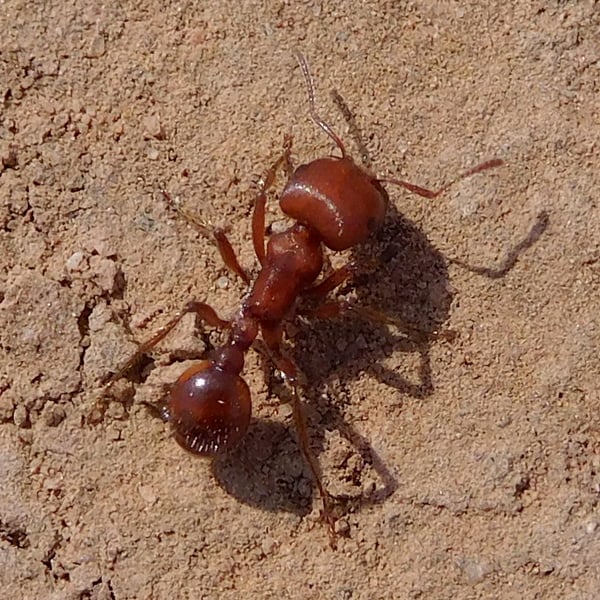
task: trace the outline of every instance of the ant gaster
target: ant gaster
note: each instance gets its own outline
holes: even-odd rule
[[[253,282],[239,263],[224,230],[206,226],[191,218],[201,230],[214,238],[225,264],[252,287],[231,320],[222,320],[208,304],[191,301],[152,338],[144,343],[111,380],[119,379],[140,356],[153,348],[176,326],[186,313],[196,313],[205,324],[228,332],[227,341],[208,358],[187,369],[173,385],[162,410],[163,418],[171,423],[176,441],[184,448],[196,454],[211,456],[230,451],[244,436],[251,420],[251,392],[241,376],[245,354],[260,333],[273,362],[291,388],[293,416],[298,433],[300,447],[312,472],[323,502],[322,516],[329,525],[332,541],[334,537],[333,499],[324,487],[318,463],[310,449],[308,433],[299,395],[299,371],[292,359],[283,354],[281,347],[285,321],[293,316],[296,302],[301,296],[323,300],[329,292],[351,277],[356,269],[353,263],[348,263],[317,282],[323,268],[323,246],[334,251],[343,251],[362,243],[383,224],[389,200],[382,183],[394,184],[427,198],[434,198],[446,190],[454,181],[434,191],[397,179],[377,178],[353,161],[341,140],[332,129],[316,112],[312,79],[304,56],[297,52],[297,58],[306,81],[311,119],[334,141],[342,157],[319,158],[293,170],[290,161],[291,137],[286,137],[283,154],[260,180],[252,218],[252,240],[261,269]],[[265,210],[267,189],[273,184],[277,170],[283,165],[287,169],[289,178],[279,198],[280,210],[295,221],[286,231],[271,234],[265,247]],[[355,309],[344,302],[321,302],[311,314],[326,319]],[[481,164],[461,175],[459,179],[502,164],[501,160],[495,159]]]

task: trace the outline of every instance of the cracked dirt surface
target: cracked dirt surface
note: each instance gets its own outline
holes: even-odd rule
[[[553,2],[341,2],[334,10],[319,2],[31,2],[9,0],[0,4],[0,397],[0,585],[6,598],[324,598],[347,599],[400,598],[595,598],[600,587],[600,414],[598,410],[600,262],[599,155],[600,8],[593,1]],[[292,54],[297,47],[306,54],[315,77],[318,109],[358,157],[361,142],[374,172],[434,187],[484,159],[502,158],[506,165],[462,181],[434,202],[389,187],[392,205],[384,227],[368,245],[353,252],[366,269],[337,294],[429,330],[453,331],[456,335],[415,343],[392,327],[356,318],[325,322],[299,321],[289,328],[289,349],[310,382],[305,394],[312,442],[331,492],[356,498],[341,522],[337,552],[329,548],[311,478],[297,448],[288,406],[278,402],[276,381],[259,356],[249,355],[245,376],[253,394],[255,419],[242,448],[214,465],[183,452],[148,407],[188,364],[219,342],[220,336],[188,319],[100,404],[102,380],[190,298],[209,302],[225,317],[237,307],[245,287],[225,270],[214,247],[183,222],[161,196],[164,188],[191,212],[228,227],[242,264],[254,265],[249,225],[256,179],[281,151],[283,135],[292,133],[296,165],[335,151],[308,118],[305,86]],[[354,133],[328,92],[336,89],[357,121]],[[283,226],[275,198],[281,177],[268,206],[268,222]],[[524,240],[529,241],[507,273],[493,277]]]

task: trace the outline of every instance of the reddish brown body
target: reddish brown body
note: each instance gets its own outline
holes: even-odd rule
[[[282,192],[279,203],[284,213],[318,232],[323,243],[333,251],[342,251],[364,242],[383,223],[388,203],[388,195],[376,179],[357,165],[350,157],[334,158],[330,157],[315,160],[296,169]]]
[[[261,324],[266,323],[271,324],[280,322],[289,315],[290,311],[301,292],[309,287],[317,278],[321,272],[323,263],[323,256],[320,237],[312,229],[299,223],[284,232],[272,235],[268,241],[265,261],[254,283],[248,299],[244,302],[242,310]]]
[[[207,303],[191,302],[150,340],[140,346],[137,352],[113,378],[118,378],[127,370],[139,355],[150,350],[172,330],[186,313],[193,312],[208,324],[228,331],[227,342],[208,360],[204,360],[183,373],[172,387],[163,411],[164,417],[172,423],[176,441],[189,451],[204,455],[213,455],[228,451],[241,441],[249,425],[251,416],[251,399],[248,387],[241,377],[245,354],[260,333],[276,366],[285,376],[293,391],[293,412],[301,449],[313,473],[324,503],[323,513],[333,533],[333,517],[329,495],[322,484],[318,464],[310,450],[307,430],[299,398],[296,365],[280,351],[285,321],[293,315],[296,300],[307,293],[317,299],[322,298],[353,274],[355,266],[350,263],[333,272],[317,284],[323,265],[323,246],[337,252],[363,243],[383,222],[388,204],[388,196],[381,183],[392,183],[428,198],[434,198],[449,186],[434,191],[397,179],[378,179],[357,164],[348,156],[340,139],[315,112],[312,82],[304,57],[299,55],[299,62],[307,81],[311,118],[335,143],[343,155],[339,158],[321,158],[300,166],[292,173],[280,196],[280,210],[296,221],[287,230],[270,236],[264,250],[266,189],[272,184],[277,168],[284,162],[291,172],[289,139],[281,157],[266,174],[261,182],[253,213],[252,237],[260,268],[248,294],[233,319],[223,321]],[[227,266],[249,284],[251,279],[240,265],[223,230],[206,228],[194,221],[202,232],[212,235]],[[328,317],[343,312],[347,306],[330,301],[318,316]],[[498,159],[481,164],[462,176],[467,176],[500,164]]]

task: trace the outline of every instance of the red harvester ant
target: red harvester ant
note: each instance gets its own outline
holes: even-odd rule
[[[334,251],[342,251],[363,243],[383,223],[389,200],[382,183],[394,184],[430,199],[438,196],[457,180],[504,163],[498,159],[490,160],[471,169],[435,192],[399,179],[377,178],[355,163],[334,131],[316,112],[312,80],[305,57],[297,52],[297,58],[306,81],[311,119],[330,137],[341,152],[341,157],[320,158],[293,170],[290,159],[291,138],[286,136],[283,154],[260,180],[252,218],[252,239],[260,270],[253,282],[240,264],[224,231],[194,221],[204,234],[212,236],[226,265],[252,287],[231,320],[222,320],[208,304],[192,301],[150,339],[139,346],[138,350],[111,379],[111,383],[123,376],[141,355],[149,351],[171,332],[186,313],[195,313],[208,325],[228,332],[228,340],[208,358],[186,370],[173,385],[162,409],[163,418],[171,423],[176,441],[184,448],[199,455],[212,456],[226,452],[238,444],[247,431],[251,416],[251,395],[247,384],[241,377],[245,354],[260,333],[275,366],[284,376],[291,389],[293,415],[301,450],[312,472],[323,502],[322,516],[328,524],[333,545],[334,529],[333,498],[324,487],[318,463],[310,449],[308,432],[299,394],[299,371],[292,359],[283,354],[281,347],[285,322],[293,316],[297,298],[310,296],[319,300],[353,275],[356,267],[351,261],[317,282],[323,267],[323,245]],[[289,178],[279,198],[281,211],[296,221],[286,231],[270,235],[265,249],[265,215],[266,193],[282,164],[286,168]],[[322,319],[361,309],[341,302],[329,301],[318,306],[312,314]],[[379,315],[370,310],[366,315],[379,320]]]

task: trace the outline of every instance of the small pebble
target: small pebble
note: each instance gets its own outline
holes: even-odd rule
[[[68,271],[75,272],[79,272],[83,271],[85,267],[84,262],[84,254],[80,251],[76,251],[67,259],[66,263],[66,267]]]
[[[591,535],[592,534],[595,532],[598,526],[598,523],[593,521],[591,522],[589,522],[586,526],[586,530],[587,534]]]
[[[261,543],[261,550],[264,556],[269,557],[267,556],[271,555],[276,548],[277,544],[276,540],[272,537],[269,536],[264,538]]]
[[[8,392],[3,392],[5,393],[0,394],[0,423],[9,421],[13,419],[15,404],[14,399],[10,396]]]
[[[103,35],[96,35],[90,44],[86,53],[86,58],[98,58],[104,55],[105,51],[105,41]]]
[[[220,276],[222,277],[219,277],[216,283],[217,287],[220,289],[227,289],[229,286],[229,278],[225,276]]]
[[[42,413],[42,417],[44,424],[50,427],[54,427],[58,425],[65,419],[66,415],[64,408],[61,406],[49,403],[44,406]]]
[[[13,421],[16,426],[20,428],[23,428],[27,426],[29,419],[28,412],[25,406],[19,403],[14,410],[13,417]]]
[[[139,485],[138,488],[138,493],[147,505],[153,505],[157,500],[157,496],[154,490],[151,486],[145,485]]]
[[[350,532],[350,526],[346,518],[341,518],[335,522],[335,533],[342,536],[347,536]]]
[[[165,134],[158,115],[147,115],[143,120],[143,124],[144,138],[149,139],[153,138],[156,139],[161,140],[165,139]]]

